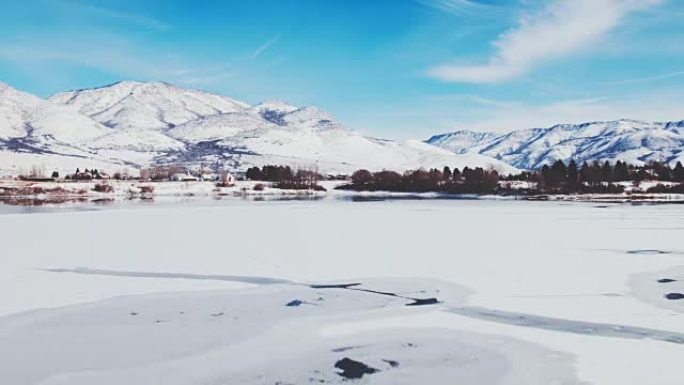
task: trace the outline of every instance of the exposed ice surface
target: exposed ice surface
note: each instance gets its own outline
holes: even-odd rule
[[[0,271],[0,384],[296,384],[309,383],[428,384],[681,384],[684,347],[677,339],[684,333],[683,300],[667,300],[664,294],[683,291],[684,212],[679,205],[610,205],[600,208],[584,203],[502,201],[419,201],[353,202],[338,200],[303,202],[251,202],[230,200],[204,205],[166,206],[96,211],[0,215],[0,232],[3,244]],[[346,358],[371,368],[357,380],[347,379],[335,364]],[[420,306],[405,306],[414,300],[435,298],[437,303]]]

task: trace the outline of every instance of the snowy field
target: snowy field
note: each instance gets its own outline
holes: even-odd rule
[[[684,381],[684,301],[678,294],[684,293],[684,206],[509,201],[505,200],[406,200],[357,202],[341,199],[305,201],[208,200],[177,205],[153,204],[86,210],[0,215],[0,283],[0,384],[139,385],[360,383],[365,384],[618,384],[681,385]]]

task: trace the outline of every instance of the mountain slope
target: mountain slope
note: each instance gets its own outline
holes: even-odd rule
[[[675,163],[680,160],[684,160],[684,121],[664,123],[651,123],[625,119],[617,121],[594,122],[579,124],[564,124],[542,129],[538,128],[516,131],[500,136],[463,131],[433,136],[425,142],[460,153],[470,151],[490,156],[522,169],[536,169],[560,159],[567,163],[572,159],[580,163],[595,161],[613,161],[621,160],[633,164],[642,164],[652,161]]]
[[[79,144],[86,140],[106,134],[109,130],[96,122],[80,114],[63,107],[55,105],[33,95],[19,91],[0,82],[0,139],[8,140],[14,138],[32,138],[38,140],[45,138],[66,142]]]
[[[102,155],[88,147],[94,140],[110,134],[111,130],[88,117],[70,109],[54,104],[30,94],[19,91],[5,84],[0,83],[0,173],[24,171],[34,167],[43,168],[48,172],[54,169],[71,171],[86,164],[90,167],[117,169],[126,164],[126,160],[116,159]]]
[[[62,93],[45,100],[3,85],[0,91],[0,168],[16,170],[33,166],[37,163],[44,164],[48,169],[66,167],[70,171],[76,167],[86,168],[106,164],[119,168],[123,166],[140,167],[157,164],[179,163],[192,167],[204,166],[243,170],[254,165],[277,164],[314,168],[326,173],[349,173],[359,168],[375,170],[388,169],[403,171],[408,169],[476,166],[495,168],[505,173],[516,169],[500,161],[480,154],[456,154],[419,141],[397,141],[369,138],[347,129],[326,112],[315,107],[296,107],[280,101],[270,101],[252,106],[223,96],[179,88],[163,83],[143,83],[126,81],[99,88]]]
[[[302,167],[314,167],[328,172],[347,173],[360,168],[405,170],[420,167],[462,167],[466,165],[496,168],[505,173],[515,169],[495,159],[480,155],[457,155],[436,147],[417,141],[401,142],[364,137],[345,128],[327,113],[314,107],[286,108],[281,104],[273,105],[262,105],[246,111],[216,115],[194,120],[168,130],[167,135],[185,142],[210,143],[195,151],[190,151],[180,155],[183,163],[231,161],[252,165],[277,164],[292,164]]]
[[[61,93],[48,98],[52,103],[68,106],[88,116],[109,127],[120,128],[155,129],[172,127],[201,117],[221,113],[240,111],[249,108],[249,105],[229,98],[200,91],[181,89],[165,83],[155,82],[147,83],[128,81],[123,81],[105,87]]]

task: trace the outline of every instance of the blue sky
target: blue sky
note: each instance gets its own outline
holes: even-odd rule
[[[132,0],[24,0],[7,2],[0,14],[0,81],[43,97],[62,90],[93,87],[125,79],[166,81],[180,86],[217,92],[252,103],[276,98],[298,105],[316,105],[332,113],[347,126],[372,136],[424,138],[438,132],[461,129],[499,132],[558,123],[627,118],[650,120],[684,120],[684,26],[684,1],[674,0],[277,0],[174,1]]]

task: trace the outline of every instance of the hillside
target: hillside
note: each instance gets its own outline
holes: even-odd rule
[[[550,164],[559,159],[569,163],[570,158],[578,162],[607,161],[613,162],[619,160],[632,164],[639,165],[653,161],[664,162],[673,165],[678,161],[684,161],[684,121],[660,123],[653,123],[625,119],[617,121],[595,122],[579,124],[562,124],[547,128],[538,128],[515,131],[502,135],[477,133],[468,131],[461,131],[433,136],[425,142],[460,154],[476,153],[493,157],[521,169],[537,169],[546,164]]]
[[[189,90],[158,82],[146,83],[125,81],[102,87],[60,93],[45,100],[2,84],[0,90],[0,173],[15,173],[38,166],[48,169],[70,171],[77,167],[95,167],[108,169],[145,167],[156,164],[178,163],[191,167],[207,166],[235,170],[243,170],[254,165],[279,164],[318,169],[327,173],[349,173],[359,168],[404,170],[422,167],[431,168],[477,166],[496,169],[504,173],[515,171],[513,167],[485,155],[473,154],[461,155],[418,141],[397,141],[367,137],[346,128],[327,112],[313,106],[301,107],[293,106],[281,101],[268,101],[253,106],[230,98],[201,91]]]

